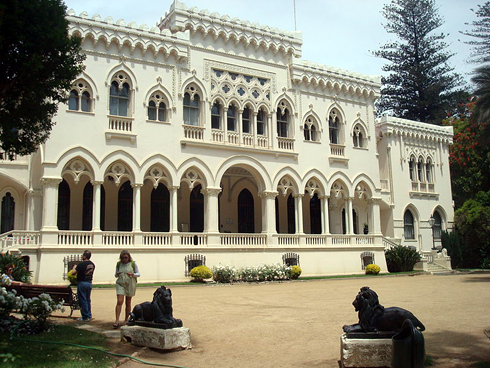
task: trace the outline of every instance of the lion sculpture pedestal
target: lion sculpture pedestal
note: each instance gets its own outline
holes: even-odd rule
[[[368,367],[394,367],[393,362],[400,361],[393,353],[394,341],[397,336],[401,336],[403,331],[408,329],[420,335],[418,346],[407,346],[408,352],[401,352],[401,355],[407,354],[407,356],[417,355],[416,362],[422,361],[425,354],[421,332],[425,330],[424,325],[408,310],[396,307],[384,308],[379,302],[377,294],[368,287],[362,287],[352,304],[358,314],[359,322],[352,325],[344,325],[342,330],[346,333],[341,335],[341,357],[340,366],[345,368]]]
[[[137,346],[144,346],[152,348],[164,350],[185,349],[192,348],[190,337],[190,330],[183,327],[182,320],[173,317],[172,298],[171,290],[162,285],[154,292],[152,302],[146,302],[136,305],[133,309],[128,320],[128,325],[121,327],[121,340],[125,342],[129,342]]]

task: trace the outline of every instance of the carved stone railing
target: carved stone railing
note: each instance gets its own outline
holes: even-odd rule
[[[13,230],[0,235],[0,249],[2,252],[12,247],[27,245],[39,245],[40,241],[40,233],[38,232],[17,230]]]
[[[237,132],[232,131],[228,131],[227,134],[227,141],[229,144],[238,145],[239,143],[239,133]]]
[[[180,245],[186,246],[187,245],[203,246],[207,246],[208,242],[208,239],[206,234],[198,233],[180,233]]]
[[[263,136],[259,135],[258,137],[257,135],[257,146],[263,148],[268,148],[268,138],[267,136]]]
[[[130,232],[103,232],[102,235],[102,244],[105,245],[131,246],[135,245],[134,244],[134,233]]]
[[[263,234],[220,234],[220,244],[228,246],[265,246],[267,243],[267,235]]]
[[[300,236],[295,234],[279,234],[278,233],[277,238],[278,245],[284,246],[287,245],[299,245],[300,243]]]
[[[58,245],[77,245],[75,246],[84,245],[93,245],[93,233],[89,231],[59,231],[58,236]]]
[[[114,116],[109,116],[109,125],[108,129],[112,131],[123,132],[132,132],[133,118]]]
[[[172,238],[171,234],[167,233],[144,233],[143,236],[143,245],[148,246],[168,246],[172,244]]]
[[[254,138],[253,134],[247,133],[243,133],[242,140],[243,138],[243,145],[246,146],[253,146],[254,144]]]
[[[224,131],[222,130],[216,129],[212,129],[211,133],[213,142],[222,143],[224,142]]]
[[[204,136],[204,128],[199,126],[185,125],[183,125],[184,129],[184,135],[186,139],[201,140],[203,140]]]
[[[277,137],[278,147],[280,149],[284,150],[293,151],[294,149],[294,139],[292,138],[281,137]]]
[[[345,155],[345,146],[336,144],[330,144],[331,155],[333,156],[340,157],[344,157]]]

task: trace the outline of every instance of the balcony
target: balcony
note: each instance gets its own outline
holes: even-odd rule
[[[433,183],[424,182],[416,181],[412,181],[411,183],[411,187],[410,196],[413,197],[429,197],[438,198],[439,194],[435,192],[435,184]]]
[[[133,133],[133,118],[108,115],[109,121],[108,128],[105,134],[107,142],[113,139],[129,139],[133,144],[136,140],[136,134]]]

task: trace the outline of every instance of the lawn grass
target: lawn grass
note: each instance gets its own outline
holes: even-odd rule
[[[0,332],[0,366],[7,368],[22,367],[76,368],[90,367],[107,368],[116,367],[118,362],[115,358],[100,351],[80,347],[64,345],[61,343],[66,343],[92,347],[99,349],[106,350],[108,346],[107,340],[103,335],[93,332],[78,329],[74,327],[66,325],[54,325],[53,330],[36,335],[26,335],[18,336],[18,338],[10,339],[10,333]],[[19,339],[43,341],[39,342],[24,341]]]

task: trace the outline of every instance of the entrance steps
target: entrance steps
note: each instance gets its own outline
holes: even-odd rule
[[[429,263],[427,272],[433,275],[438,275],[451,274],[455,272],[453,270],[449,270],[435,263]]]

